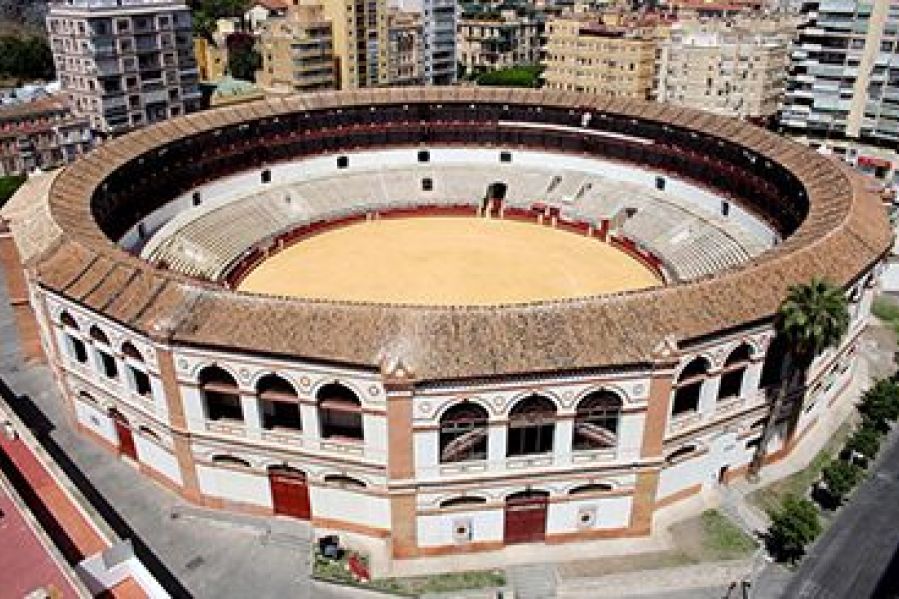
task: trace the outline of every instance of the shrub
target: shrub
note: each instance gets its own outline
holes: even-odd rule
[[[765,538],[768,551],[778,561],[795,563],[805,554],[805,546],[821,533],[821,525],[817,509],[811,501],[792,495],[785,497],[780,506],[769,514],[772,521]]]
[[[899,418],[899,384],[890,379],[881,379],[870,389],[866,391],[859,406],[859,411],[870,426],[881,431],[889,430],[890,423]]]
[[[861,478],[863,471],[859,466],[840,459],[834,459],[822,470],[822,479],[827,489],[828,493],[835,504],[839,505],[852,490]]]
[[[863,426],[853,433],[846,443],[846,450],[862,455],[869,460],[875,457],[879,449],[882,435],[877,429],[866,422],[867,426],[863,424]]]

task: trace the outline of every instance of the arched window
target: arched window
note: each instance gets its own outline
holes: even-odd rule
[[[771,342],[766,353],[761,375],[760,383],[760,387],[765,388],[779,384],[783,374],[784,365],[787,355],[787,344],[785,339],[780,336],[776,336]]]
[[[94,343],[94,348],[97,359],[97,363],[103,373],[107,378],[114,379],[118,377],[118,368],[114,357],[112,354],[109,340],[107,334],[95,325],[90,328],[89,333],[90,337]]]
[[[487,502],[486,498],[477,496],[458,496],[445,500],[440,503],[440,508],[447,508],[471,506],[477,506],[485,504]]]
[[[732,351],[725,362],[718,393],[718,400],[740,396],[744,377],[751,358],[752,351],[748,344],[743,343]]]
[[[298,431],[302,430],[301,419],[298,394],[289,381],[275,374],[269,374],[260,378],[257,384],[256,389],[260,404],[263,428],[268,429],[278,428]]]
[[[581,400],[577,407],[574,429],[573,450],[580,450],[601,449],[615,447],[617,443],[617,435],[622,401],[616,394],[605,390],[601,390],[589,394]]]
[[[556,407],[552,401],[542,396],[532,395],[521,400],[510,410],[508,429],[507,456],[516,456],[547,453],[553,451],[553,440],[555,429]]]
[[[598,493],[611,491],[613,487],[607,483],[589,483],[591,484],[586,484],[572,488],[568,493],[570,495],[576,495]]]
[[[142,396],[147,397],[151,396],[151,385],[149,376],[147,373],[142,354],[139,351],[131,342],[126,341],[122,346],[122,352],[125,358],[127,376],[130,388],[134,392]]]
[[[219,465],[224,465],[234,467],[247,468],[251,468],[251,464],[246,460],[225,454],[220,454],[212,456],[212,463]]]
[[[88,355],[84,341],[78,335],[79,327],[74,318],[67,312],[63,311],[60,316],[60,320],[63,327],[64,342],[67,354],[81,364],[86,364],[88,360]]]
[[[675,386],[675,393],[672,411],[673,416],[697,411],[703,386],[706,380],[709,364],[705,358],[697,357],[688,364],[681,372]]]
[[[685,445],[671,452],[665,457],[665,461],[670,464],[681,461],[697,451],[697,447],[694,445]]]
[[[333,438],[354,441],[362,441],[364,437],[361,402],[353,391],[344,385],[337,383],[330,383],[321,387],[317,394],[320,422],[320,429],[322,438]]]
[[[439,442],[440,446],[440,462],[454,462],[472,460],[482,460],[487,458],[487,425],[488,415],[486,410],[480,405],[469,402],[463,402],[452,406],[443,413],[440,422]]]
[[[358,479],[344,475],[327,475],[323,478],[325,483],[346,488],[366,488],[366,483]]]
[[[204,403],[207,420],[230,420],[243,421],[243,415],[240,397],[237,383],[230,373],[217,366],[209,366],[202,370],[199,377],[200,388]]]

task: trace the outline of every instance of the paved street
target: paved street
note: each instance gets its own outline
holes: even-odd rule
[[[784,594],[785,598],[857,599],[875,596],[889,597],[885,592],[891,584],[895,586],[897,573],[896,555],[899,550],[899,462],[899,431],[894,431],[891,437],[892,444],[881,458],[872,475],[857,491],[833,525],[815,545],[788,586]],[[892,580],[884,580],[880,591],[876,591],[893,560]]]

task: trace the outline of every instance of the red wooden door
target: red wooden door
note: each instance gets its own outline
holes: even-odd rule
[[[122,414],[114,410],[109,413],[114,421],[115,428],[119,442],[118,447],[119,453],[128,457],[133,460],[138,461],[137,453],[132,431],[127,421]]]
[[[311,509],[308,488],[305,473],[294,469],[283,467],[271,467],[269,471],[269,476],[274,513],[306,520],[311,518]]]
[[[506,500],[505,514],[504,543],[509,544],[543,541],[545,537],[548,496],[542,493],[531,492],[533,493],[523,493],[511,496]]]

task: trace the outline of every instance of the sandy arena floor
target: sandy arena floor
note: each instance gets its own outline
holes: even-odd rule
[[[598,240],[530,223],[458,217],[417,217],[357,223],[306,239],[269,258],[250,273],[238,288],[243,291],[322,299],[440,305],[480,305],[578,297],[660,285],[654,273],[629,256]]]

